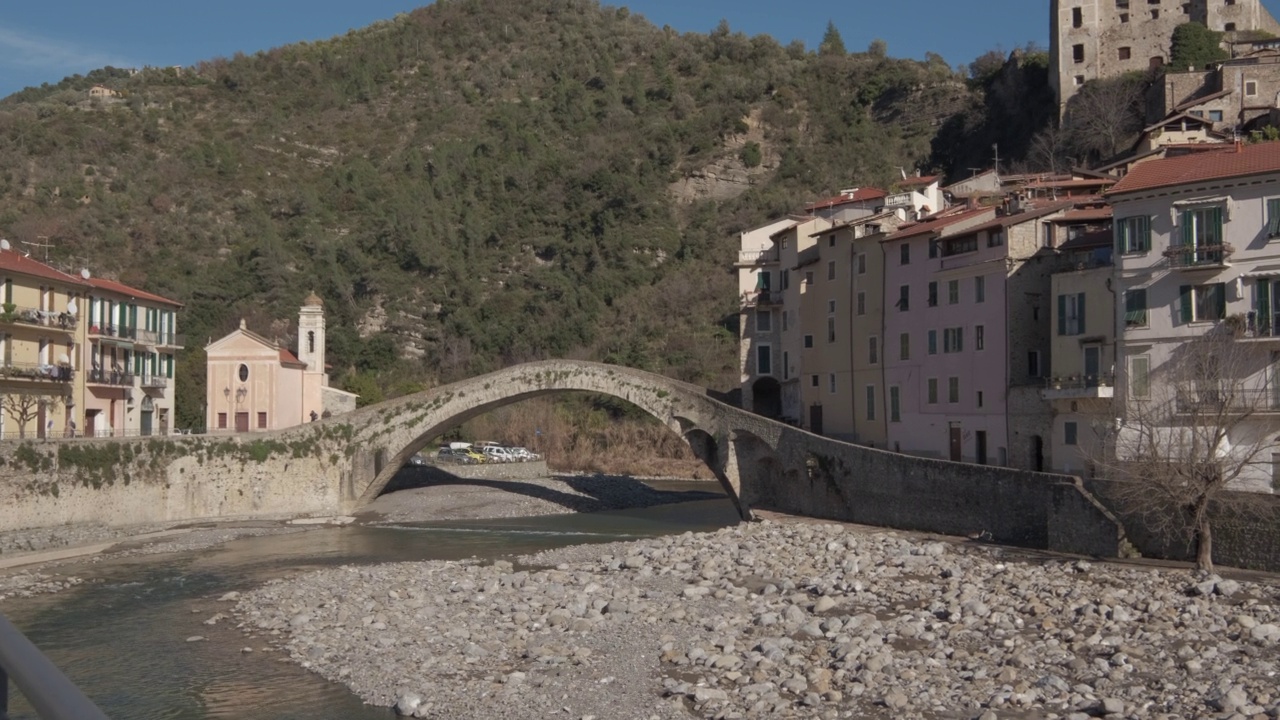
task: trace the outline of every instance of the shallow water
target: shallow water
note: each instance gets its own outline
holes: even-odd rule
[[[225,591],[250,589],[265,580],[323,566],[437,559],[494,558],[589,542],[605,542],[716,529],[738,521],[729,500],[706,500],[644,509],[481,521],[438,522],[320,529],[290,535],[243,538],[215,548],[172,555],[129,558],[69,571],[92,581],[61,595],[5,603],[4,613],[112,718],[147,720],[201,720],[210,718],[328,720],[394,717],[390,709],[367,706],[340,685],[328,682],[273,653],[263,653],[261,639],[246,639],[227,621],[211,628],[201,622],[231,604],[214,602]],[[19,696],[11,709],[12,720],[36,720],[34,714]],[[185,642],[194,635],[207,636],[208,642]],[[248,645],[256,652],[240,653]]]

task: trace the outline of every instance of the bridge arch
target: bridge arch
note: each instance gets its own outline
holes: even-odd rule
[[[344,489],[344,503],[349,510],[361,507],[376,498],[410,457],[452,427],[499,408],[538,397],[573,392],[597,393],[624,400],[640,408],[683,438],[717,478],[743,515],[747,511],[739,502],[740,482],[726,475],[728,433],[723,430],[724,419],[722,406],[707,397],[705,390],[667,378],[622,367],[583,362],[551,361],[517,366],[364,409],[340,418],[354,429],[351,473]]]

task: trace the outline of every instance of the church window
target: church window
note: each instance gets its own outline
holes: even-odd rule
[[[239,367],[238,375],[241,382],[247,381],[249,374],[249,370],[246,364],[241,364]]]
[[[315,353],[315,331],[308,331],[307,336],[307,349],[308,353]]]

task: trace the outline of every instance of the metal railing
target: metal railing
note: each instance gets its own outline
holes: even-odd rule
[[[739,251],[738,258],[738,264],[743,265],[750,265],[770,263],[779,261],[779,253],[777,248],[769,249],[749,251]]]
[[[1226,243],[1207,245],[1177,245],[1165,250],[1163,254],[1170,259],[1170,265],[1174,268],[1190,268],[1220,266],[1225,264],[1234,252],[1233,246]]]
[[[7,379],[21,379],[56,382],[71,382],[74,377],[74,371],[71,367],[63,365],[20,363],[7,362],[0,365],[0,378]]]
[[[20,631],[0,613],[0,719],[8,718],[8,687],[10,678],[42,720],[108,720],[107,716]]]
[[[66,312],[46,311],[35,308],[7,305],[0,309],[0,323],[18,323],[36,325],[43,327],[59,328],[70,331],[75,330],[77,323],[77,316]]]
[[[107,324],[103,325],[95,324],[90,326],[89,333],[92,336],[96,336],[125,339],[132,340],[136,338],[138,331],[136,328]]]
[[[1114,386],[1114,376],[1108,372],[1103,374],[1062,376],[1045,378],[1046,389],[1088,389]]]
[[[119,370],[99,368],[93,368],[89,370],[87,381],[92,384],[98,384],[125,387],[132,387],[134,383],[134,374]]]
[[[163,376],[147,376],[142,379],[141,387],[148,389],[163,389],[167,387],[167,378]]]
[[[1280,411],[1280,388],[1243,389],[1231,388],[1218,391],[1208,390],[1178,394],[1176,398],[1176,408],[1179,413],[1215,414],[1220,412],[1241,413],[1271,413]]]
[[[155,347],[182,347],[185,343],[185,336],[165,331],[135,330],[135,340],[140,344]]]
[[[769,306],[777,306],[783,303],[782,293],[778,292],[763,290],[744,293],[742,297],[742,307]]]

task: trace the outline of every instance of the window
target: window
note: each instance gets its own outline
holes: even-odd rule
[[[1083,44],[1075,44],[1072,48],[1072,57],[1074,63],[1083,63],[1085,56],[1085,49]]]
[[[814,345],[813,339],[813,335],[805,335],[803,339],[803,344],[804,348],[812,348]]]
[[[948,328],[944,329],[944,343],[943,352],[948,354],[962,352],[963,348],[963,327],[957,327],[955,328]]]
[[[836,238],[834,234],[827,237],[829,247],[835,247]]]
[[[1225,283],[1214,283],[1197,286],[1181,286],[1180,291],[1181,305],[1180,312],[1182,323],[1199,322],[1207,322],[1224,319],[1226,315],[1225,310]]]
[[[1148,321],[1147,292],[1145,288],[1136,288],[1125,291],[1124,297],[1125,301],[1125,328],[1147,327]]]
[[[831,316],[828,316],[827,321],[827,331],[828,343],[834,343],[836,339],[835,318]]]
[[[1059,295],[1057,299],[1057,335],[1062,336],[1073,336],[1085,334],[1085,294],[1080,292],[1075,294]]]
[[[814,273],[811,271],[805,271],[803,278],[803,282],[808,285],[812,285],[814,281]]]
[[[771,273],[768,271],[760,271],[757,276],[757,290],[768,292],[771,288]]]
[[[866,419],[872,421],[876,419],[875,385],[867,385],[865,391]]]
[[[830,373],[828,378],[829,382],[829,394],[835,394],[837,389],[837,382],[835,373]]]
[[[780,280],[781,290],[785,290],[789,289],[789,279],[790,269],[783,269],[780,273]]]
[[[864,253],[857,255],[857,274],[861,275],[867,273],[866,254]]]
[[[249,368],[244,363],[239,366],[238,375],[240,382],[246,382],[249,376]],[[126,362],[127,365],[127,359]]]
[[[981,303],[985,302],[985,276],[979,276],[974,278],[974,283],[975,303]]]
[[[984,395],[983,391],[976,391],[976,405],[979,409],[984,407]]]
[[[1119,16],[1119,23],[1125,24],[1129,22],[1130,17],[1128,13],[1121,13]]]
[[[783,368],[782,372],[783,380],[789,379],[790,368],[789,355],[789,351],[784,351],[782,356],[783,364]]]
[[[909,285],[904,285],[900,287],[900,295],[897,306],[900,311],[905,311],[909,310]]]
[[[931,281],[928,285],[928,294],[927,303],[929,307],[935,307],[938,303],[938,285],[936,281]]]
[[[1074,83],[1077,87],[1082,86],[1085,82],[1085,77],[1082,75],[1076,75],[1073,79]]]
[[[937,240],[932,239],[928,241],[928,258],[933,259],[937,258],[939,254],[939,245]]]
[[[1134,216],[1116,220],[1115,228],[1118,252],[1122,254],[1131,253],[1144,253],[1150,251],[1150,218],[1146,216]]]
[[[1077,7],[1072,9],[1072,28],[1081,28],[1083,25],[1083,15],[1082,8]]]
[[[860,316],[866,314],[865,292],[858,292],[856,298],[856,314]]]
[[[815,388],[820,387],[820,382],[819,375],[813,374],[811,377],[811,386]]]
[[[1274,238],[1280,236],[1280,198],[1273,198],[1267,200],[1266,204],[1268,228],[1268,237]]]
[[[1126,46],[1118,47],[1118,60],[1129,60],[1132,56],[1132,52],[1131,48]]]
[[[953,404],[959,403],[960,389],[960,381],[959,377],[948,377],[948,403]]]
[[[900,265],[906,265],[910,264],[910,243],[903,243],[900,247]]]
[[[1253,97],[1257,95],[1257,81],[1245,81],[1245,95],[1249,97]]]
[[[1028,351],[1027,359],[1028,357],[1028,375],[1032,378],[1037,378],[1041,377],[1040,355],[1039,351]]]
[[[217,425],[218,429],[227,429],[228,415],[224,412],[220,412],[217,416]]]
[[[771,324],[772,312],[765,310],[756,310],[756,331],[760,333],[769,333],[772,329]]]
[[[1064,422],[1064,444],[1068,446],[1076,446],[1077,442],[1078,424],[1073,421]]]
[[[868,354],[869,364],[874,365],[878,363],[878,337],[874,336],[868,337]]]
[[[948,283],[948,304],[953,305],[959,303],[959,280],[950,280]]]
[[[827,265],[827,280],[835,280],[836,276],[836,266],[835,261],[829,261]]]
[[[975,325],[975,335],[974,339],[975,343],[975,350],[984,350],[985,346],[985,325]]]
[[[928,378],[927,383],[927,404],[938,404],[938,378]]]
[[[943,252],[943,256],[951,256],[975,251],[979,248],[976,234],[962,237],[952,238],[944,241]]]
[[[257,425],[258,429],[267,429],[267,412],[257,412]]]
[[[1203,208],[1184,210],[1181,215],[1181,226],[1177,246],[1190,249],[1201,250],[1211,248],[1220,248],[1223,236],[1222,227],[1222,207],[1208,207]],[[1201,260],[1198,253],[1196,259]]]
[[[1047,248],[1053,248],[1055,245],[1054,227],[1052,223],[1044,222],[1042,225],[1042,247]]]
[[[1005,245],[1005,238],[1004,231],[1001,229],[992,231],[988,234],[987,245],[989,247],[999,247]]]
[[[307,335],[307,339],[308,353],[315,353],[315,331],[308,331]]]
[[[767,345],[758,345],[756,351],[756,372],[760,375],[768,375],[772,374],[771,361],[771,348]]]
[[[833,299],[829,299],[827,302],[827,310],[828,314],[834,314],[836,310],[836,301]]]
[[[899,354],[900,360],[905,361],[910,359],[910,333],[900,333],[900,349]]]
[[[1224,32],[1232,32],[1236,31],[1237,27],[1236,23],[1232,22],[1224,23]]]
[[[900,415],[900,390],[898,386],[889,387],[889,404],[890,422],[901,422]]]
[[[1210,110],[1208,114],[1208,119],[1214,122],[1222,122],[1224,118],[1224,114],[1222,110]]]
[[[927,355],[937,355],[937,330],[929,330],[927,334]]]

